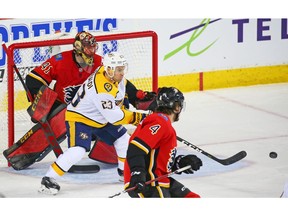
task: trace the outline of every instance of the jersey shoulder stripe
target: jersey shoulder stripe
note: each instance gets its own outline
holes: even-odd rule
[[[136,137],[129,142],[132,144],[133,144],[142,150],[147,154],[148,154],[151,150],[150,146],[144,142],[144,141],[137,137]]]
[[[43,83],[43,84],[48,86],[49,85],[47,81],[39,75],[36,73],[35,72],[33,69],[27,76],[30,76],[39,81]]]
[[[82,113],[74,112],[76,111],[67,110],[65,113],[65,120],[67,121],[80,122],[93,127],[97,128],[101,128],[107,125],[107,123],[102,123],[90,118],[84,114]]]

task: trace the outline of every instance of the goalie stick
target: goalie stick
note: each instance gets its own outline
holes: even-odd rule
[[[58,158],[63,152],[61,148],[49,123],[47,120],[47,115],[44,115],[42,119],[36,119],[41,125],[42,128],[44,132],[45,136],[55,155]],[[68,171],[68,172],[73,173],[96,173],[100,171],[100,167],[97,165],[73,165]],[[13,66],[18,77],[21,83],[24,88],[27,95],[33,106],[34,101],[32,96],[21,75],[18,69],[15,64]],[[33,112],[28,111],[29,115],[33,115]],[[35,105],[36,107],[38,102],[38,100]]]
[[[225,159],[220,159],[212,155],[198,147],[191,143],[178,136],[177,135],[177,140],[186,145],[192,148],[198,152],[203,154],[213,160],[221,164],[227,166],[225,165],[230,165],[246,157],[247,156],[247,152],[245,151],[241,151],[230,157]]]
[[[170,176],[174,174],[178,174],[186,170],[191,168],[191,165],[189,165],[178,169],[174,171],[158,177],[145,182],[145,185],[148,185],[152,183],[152,182],[159,181],[159,180]],[[126,193],[134,190],[138,187],[137,186],[133,186],[135,187],[132,187],[117,193],[108,197],[109,198],[113,198],[122,194],[122,193]]]

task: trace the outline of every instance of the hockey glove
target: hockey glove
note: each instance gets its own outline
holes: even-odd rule
[[[145,189],[146,175],[146,171],[143,169],[135,169],[135,170],[131,172],[131,177],[130,181],[129,188],[133,187],[137,187],[134,190],[134,192],[139,193],[143,192]]]
[[[137,95],[136,93],[137,99],[135,105],[136,109],[143,110],[149,110],[153,111],[155,110],[157,105],[156,100],[156,96],[157,96],[155,92],[149,92],[147,91],[143,92],[142,90],[138,90]]]
[[[144,101],[148,101],[152,100],[156,97],[156,93],[155,92],[151,92],[147,91],[138,90],[136,94],[136,96],[139,100]]]
[[[130,123],[136,126],[147,116],[147,114],[138,112],[133,112],[133,118],[131,122]]]
[[[183,172],[187,174],[193,174],[195,170],[196,171],[199,170],[202,165],[202,160],[195,155],[189,155],[183,156],[185,155],[180,155],[176,157],[175,162],[173,168],[175,170],[179,169],[186,166],[191,165],[191,168],[184,171]]]

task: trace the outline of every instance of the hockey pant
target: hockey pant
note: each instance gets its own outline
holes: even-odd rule
[[[88,157],[94,160],[100,161],[105,163],[116,164],[123,169],[122,165],[126,157],[126,153],[130,136],[127,133],[127,129],[121,125],[117,126],[109,123],[103,128],[96,128],[77,122],[66,122],[66,126],[68,129],[68,144],[71,148],[74,144],[77,146],[81,146],[91,153],[89,153]],[[96,138],[97,139],[90,152],[91,139],[92,140]],[[73,135],[71,138],[71,133]]]

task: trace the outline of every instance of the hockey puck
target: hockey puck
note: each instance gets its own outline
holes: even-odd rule
[[[277,158],[277,153],[275,152],[270,152],[269,156],[271,157],[269,158],[274,158],[272,159]]]

